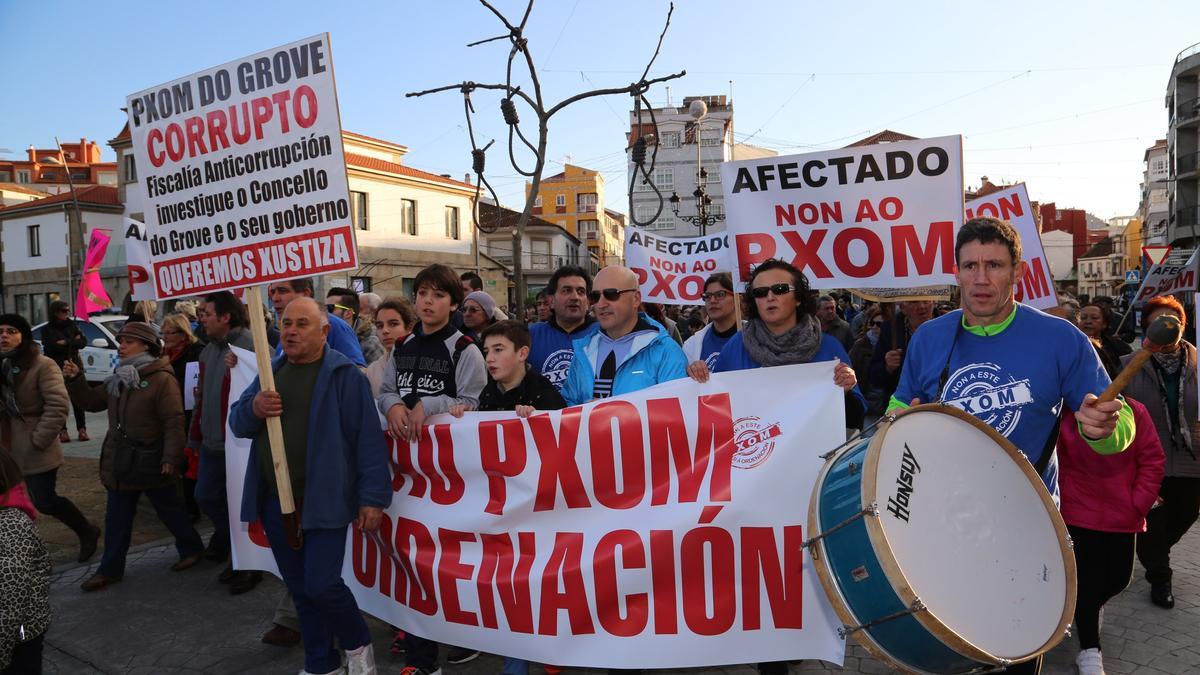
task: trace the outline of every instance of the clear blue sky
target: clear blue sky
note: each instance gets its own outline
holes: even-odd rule
[[[840,146],[886,127],[918,136],[964,134],[966,182],[1026,180],[1033,198],[1087,209],[1104,218],[1134,213],[1138,203],[1143,150],[1166,133],[1165,85],[1176,53],[1200,39],[1200,2],[980,3],[934,2],[731,2],[727,0],[683,0],[678,6],[653,75],[687,68],[689,75],[671,86],[675,103],[685,95],[728,94],[733,83],[737,137],[787,154]],[[340,3],[256,2],[157,3],[6,0],[0,4],[0,40],[9,56],[0,83],[7,104],[0,125],[0,156],[22,155],[24,147],[84,136],[106,142],[125,122],[120,109],[127,94],[231,59],[324,31],[331,32],[343,127],[409,146],[408,165],[459,177],[471,167],[460,96],[455,93],[406,100],[404,92],[466,80],[502,82],[506,42],[467,49],[465,43],[502,33],[499,23],[481,6],[469,0]],[[550,102],[593,87],[626,85],[639,75],[661,28],[669,4],[658,0],[539,0],[526,32]],[[558,171],[569,154],[573,163],[605,171],[610,209],[628,210],[624,190],[628,96],[580,102],[552,119],[549,173]],[[520,201],[523,183],[500,152],[491,152],[488,167],[504,203]],[[482,139],[504,139],[497,97],[477,93],[477,132]],[[496,0],[515,22],[525,3]],[[658,105],[666,100],[666,90],[659,86],[649,96]]]

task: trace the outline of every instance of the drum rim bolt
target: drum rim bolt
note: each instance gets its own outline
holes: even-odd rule
[[[863,624],[852,626],[843,625],[838,631],[839,636],[843,639],[852,634],[898,619],[918,613],[926,611],[927,607],[920,598],[915,598],[908,608]]]

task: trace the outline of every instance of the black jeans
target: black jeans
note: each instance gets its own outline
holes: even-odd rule
[[[52,516],[61,521],[71,529],[82,539],[91,533],[91,525],[72,501],[58,494],[56,490],[58,468],[49,471],[26,475],[25,480],[29,496],[35,507],[41,513]]]
[[[42,675],[42,658],[44,637],[44,633],[35,638],[19,644],[13,650],[9,666],[0,672],[0,675]]]
[[[1105,603],[1127,587],[1132,576],[1136,534],[1104,532],[1068,525],[1068,529],[1072,537],[1078,577],[1077,600],[1074,618],[1081,649],[1100,648],[1099,613]]]
[[[1161,505],[1152,509],[1147,516],[1147,531],[1137,538],[1137,556],[1146,570],[1145,577],[1151,584],[1170,583],[1172,578],[1170,562],[1170,550],[1182,537],[1197,519],[1200,509],[1200,478],[1165,477],[1158,495],[1164,500]]]

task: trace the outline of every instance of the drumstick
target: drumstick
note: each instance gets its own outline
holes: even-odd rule
[[[1124,389],[1153,353],[1166,351],[1173,347],[1177,347],[1182,337],[1182,325],[1178,318],[1169,314],[1163,314],[1156,318],[1149,326],[1141,349],[1130,361],[1099,397],[1098,402],[1112,401]]]

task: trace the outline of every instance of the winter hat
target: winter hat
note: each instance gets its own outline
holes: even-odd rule
[[[160,332],[157,324],[142,322],[126,322],[117,335],[118,339],[122,337],[132,338],[143,342],[154,351],[160,348]]]
[[[490,320],[495,318],[496,306],[496,302],[490,295],[483,291],[473,291],[465,297],[464,302],[470,300],[474,301],[481,306],[485,316]]]
[[[6,325],[17,329],[22,335],[23,343],[32,342],[32,330],[28,321],[22,315],[11,314],[0,314],[0,325]]]

